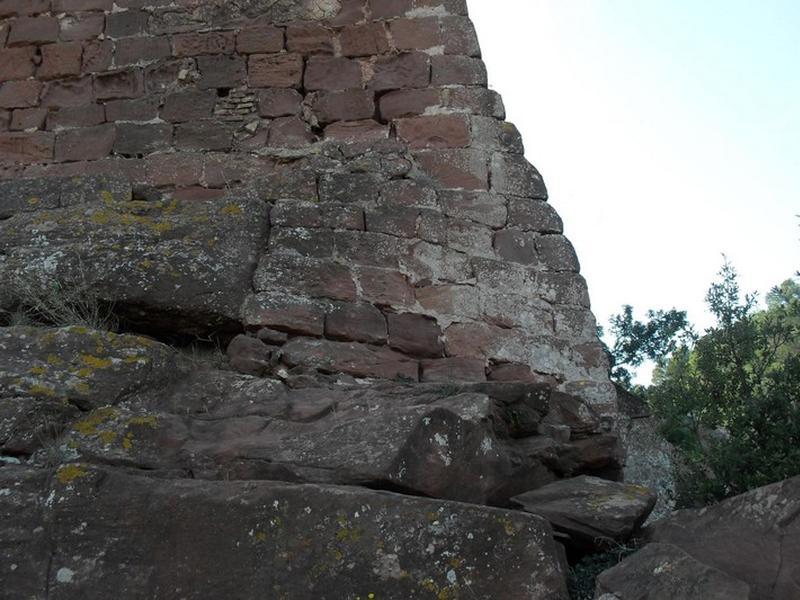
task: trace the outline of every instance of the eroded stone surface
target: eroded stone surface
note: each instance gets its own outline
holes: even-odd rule
[[[755,600],[789,600],[800,595],[799,563],[800,549],[800,476],[760,488],[724,501],[714,506],[697,510],[681,510],[649,527],[647,533],[648,540],[677,546],[699,561],[746,583],[751,587],[751,597]]]
[[[268,226],[266,206],[256,201],[232,198],[214,201],[146,200],[120,201],[110,191],[101,190],[98,197],[84,200],[83,204],[32,213],[19,213],[0,223],[0,276],[9,283],[0,290],[0,304],[10,308],[32,296],[41,296],[54,281],[66,288],[77,285],[91,291],[96,299],[113,303],[115,309],[140,326],[157,326],[163,330],[199,333],[227,326],[238,321],[241,303],[251,288],[251,276]]]
[[[254,598],[266,593],[275,598],[316,597],[334,599],[375,597],[459,597],[470,594],[538,599],[566,599],[564,568],[546,522],[533,515],[352,488],[260,482],[218,482],[148,478],[71,463],[49,473],[14,467],[0,468],[0,513],[14,521],[14,528],[6,526],[0,547],[4,588],[26,592],[27,597],[76,598],[140,598],[144,595],[205,599],[225,597]],[[135,532],[135,544],[130,537],[119,532]]]
[[[597,578],[596,597],[603,598],[605,593],[620,600],[631,600],[643,598],[679,598],[683,600],[747,600],[751,598],[750,588],[746,583],[696,560],[678,547],[668,544],[653,543],[648,545],[615,567],[604,572]]]
[[[513,501],[527,511],[544,517],[559,531],[568,534],[576,547],[587,549],[602,549],[612,542],[626,542],[635,530],[643,523],[655,504],[656,495],[646,488],[585,476],[580,476],[549,484],[541,488],[514,497]]]

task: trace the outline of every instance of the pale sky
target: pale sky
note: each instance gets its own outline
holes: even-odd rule
[[[641,317],[647,308],[683,308],[701,328],[711,323],[702,300],[726,254],[737,269],[744,289],[763,294],[800,268],[800,126],[800,0],[468,0],[471,16],[478,30],[491,87],[503,95],[508,117],[522,132],[528,159],[543,173],[553,205],[564,218],[566,233],[576,247],[598,320],[602,324],[625,303],[633,305]]]

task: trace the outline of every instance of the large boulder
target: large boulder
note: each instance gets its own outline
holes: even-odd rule
[[[514,497],[512,501],[528,512],[542,516],[552,523],[555,529],[568,535],[572,546],[586,550],[603,549],[611,542],[621,543],[627,541],[649,514],[656,502],[656,495],[649,489],[639,486],[615,482],[588,476],[579,477],[558,481]]]
[[[0,569],[5,597],[68,599],[137,599],[146,597],[190,600],[226,598],[316,598],[332,600],[378,598],[502,598],[556,600],[567,598],[561,554],[545,520],[521,513],[354,488],[262,482],[228,482],[148,478],[71,463],[62,466],[46,480],[40,472],[17,467],[0,468],[0,515],[8,516],[0,542]]]
[[[750,586],[752,600],[792,600],[800,597],[800,476],[757,489],[706,508],[697,510],[681,510],[649,527],[646,532],[650,541],[676,545],[697,560],[745,582]]]
[[[708,566],[696,560],[679,548],[669,544],[654,543],[649,545],[615,567],[604,572],[597,579],[596,598],[610,600],[654,600],[669,599],[692,600],[750,600],[750,587],[745,583],[723,572]]]
[[[202,334],[228,327],[238,327],[242,302],[252,288],[252,276],[268,231],[268,206],[259,200],[234,197],[218,200],[128,199],[109,190],[100,190],[96,196],[83,198],[81,202],[33,212],[18,212],[0,222],[0,279],[7,283],[0,291],[0,308],[55,302],[60,295],[73,304],[108,303],[139,330],[156,329],[160,331]],[[85,290],[82,297],[75,298],[75,290]]]

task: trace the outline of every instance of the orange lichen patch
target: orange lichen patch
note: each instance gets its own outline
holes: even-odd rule
[[[88,474],[85,468],[79,464],[70,464],[59,467],[56,476],[61,484],[66,485],[80,478],[84,477]]]

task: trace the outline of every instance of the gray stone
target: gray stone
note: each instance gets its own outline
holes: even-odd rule
[[[18,468],[0,469],[0,513],[4,518],[6,536],[0,544],[0,567],[5,588],[28,597],[74,598],[131,600],[146,597],[201,599],[262,597],[339,599],[346,598],[430,597],[455,598],[465,594],[480,597],[522,597],[534,600],[566,600],[564,568],[547,524],[539,518],[515,512],[360,489],[268,482],[168,480],[129,475],[117,470],[102,470],[75,463],[61,466],[48,482],[41,472]]]
[[[643,522],[654,506],[657,497],[651,491],[640,486],[629,485],[587,476],[580,476],[552,483],[539,489],[516,496],[511,500],[527,511],[542,516],[552,523],[555,529],[570,536],[572,545],[584,549],[603,549],[611,542],[625,542]]]
[[[669,544],[649,544],[615,567],[604,572],[597,578],[596,591],[596,598],[602,598],[604,594],[613,594],[613,598],[621,600],[654,600],[669,599],[692,600],[747,600],[751,599],[750,588],[746,583],[698,561],[679,548]]]
[[[185,333],[202,333],[230,326],[239,319],[240,307],[246,295],[252,288],[251,279],[258,255],[267,235],[267,206],[257,201],[232,199],[213,201],[118,201],[111,192],[92,202],[33,214],[20,213],[0,223],[0,280],[11,282],[0,291],[0,307],[13,306],[31,295],[43,294],[55,282],[66,289],[72,287],[90,290],[94,300],[112,303],[116,311],[142,328],[153,327]]]

